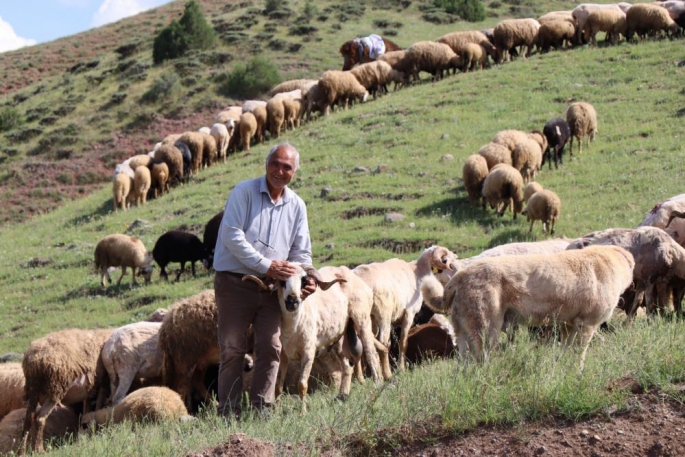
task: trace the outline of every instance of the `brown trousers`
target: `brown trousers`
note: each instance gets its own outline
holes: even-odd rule
[[[218,340],[220,351],[220,362],[218,378],[219,412],[240,411],[242,388],[243,361],[248,347],[247,337],[249,326],[253,325],[254,335],[254,370],[250,393],[250,401],[253,406],[259,408],[274,402],[275,391],[281,351],[280,332],[281,311],[276,293],[262,292],[254,282],[244,282],[239,278],[223,272],[217,272],[215,276],[215,289],[218,317]]]

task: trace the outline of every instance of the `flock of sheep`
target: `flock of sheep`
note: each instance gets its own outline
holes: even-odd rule
[[[310,375],[315,371],[338,388],[341,396],[349,395],[353,376],[362,383],[368,375],[377,384],[392,377],[390,330],[400,327],[397,369],[402,370],[416,349],[437,348],[436,353],[447,356],[454,347],[484,362],[503,331],[517,325],[561,325],[565,343],[578,342],[582,348],[581,370],[589,343],[599,325],[607,321],[619,302],[631,318],[641,305],[650,310],[672,307],[678,310],[685,288],[685,194],[656,205],[637,229],[607,229],[577,239],[505,244],[464,260],[441,245],[428,248],[414,261],[392,259],[349,268],[300,266],[290,280],[271,284],[255,281],[278,294],[285,336],[278,393],[290,386],[298,391],[305,409]],[[48,439],[78,432],[81,426],[143,420],[167,420],[187,417],[195,401],[211,402],[212,397],[203,377],[209,367],[218,363],[217,313],[213,290],[206,290],[156,312],[149,320],[109,330],[61,330],[31,342],[21,363],[0,364],[0,454],[27,447],[41,451]],[[424,70],[439,78],[444,71],[455,68],[465,71],[517,54],[517,46],[560,47],[562,41],[593,40],[595,31],[607,31],[609,40],[666,31],[674,34],[683,16],[682,2],[670,1],[654,5],[581,5],[572,12],[548,14],[538,20],[507,20],[495,26],[490,39],[484,32],[456,32],[433,42],[420,42],[394,56],[386,55],[347,72],[327,71],[319,81],[291,80],[273,89],[269,101],[253,101],[221,111],[212,127],[167,137],[149,154],[136,156],[117,166],[113,185],[115,208],[125,209],[130,201],[144,204],[148,190],[155,189],[158,195],[241,146],[248,150],[253,137],[263,142],[265,128],[276,138],[283,126],[294,128],[315,109],[326,115],[333,104],[344,105],[383,90],[388,83],[407,84]],[[553,231],[561,207],[558,197],[534,181],[544,160],[560,162],[566,140],[592,138],[597,130],[596,114],[588,103],[571,104],[564,118],[551,119],[541,132],[502,131],[468,160],[463,169],[465,187],[474,205],[488,203],[502,213],[512,204],[515,218],[526,200],[529,221],[540,220]],[[94,260],[104,286],[111,266],[121,266],[123,279],[127,267],[151,280],[153,259],[163,270],[169,262],[181,262],[181,275],[186,261],[210,263],[221,213],[207,223],[203,242],[188,233],[170,231],[161,236],[150,253],[139,239],[124,235],[109,235],[97,243]],[[300,300],[302,276],[314,277],[320,288],[306,300]],[[437,313],[428,324],[412,327],[424,304]],[[251,355],[245,361],[244,389],[250,382]],[[537,33],[534,39],[517,33],[532,24]],[[296,306],[285,307],[285,296],[297,296]],[[652,14],[659,7],[668,14]]]

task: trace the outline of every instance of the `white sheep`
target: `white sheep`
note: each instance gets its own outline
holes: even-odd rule
[[[522,210],[523,198],[523,178],[517,169],[509,165],[503,164],[499,164],[490,171],[483,184],[483,196],[490,205],[501,217],[511,205],[514,220]]]
[[[323,103],[323,111],[324,115],[329,115],[331,106],[335,103],[341,104],[346,110],[350,100],[358,100],[365,102],[368,97],[368,92],[364,86],[360,84],[353,73],[335,70],[329,70],[324,73],[318,83],[318,85],[322,93]]]
[[[129,197],[136,206],[146,204],[147,194],[151,186],[152,179],[150,169],[146,166],[139,166],[136,168],[133,182],[132,191],[129,195]]]
[[[96,388],[99,381],[96,376],[98,362],[103,345],[113,330],[93,330],[69,329],[52,333],[31,342],[24,355],[22,366],[25,378],[25,393],[27,400],[27,406],[23,430],[23,437],[28,433],[28,443],[34,451],[43,451],[44,429],[48,418],[55,409],[61,405],[68,405],[82,402],[87,413],[87,401],[90,392]]]
[[[660,228],[664,230],[682,246],[685,246],[685,220],[678,215],[685,212],[685,194],[681,194],[670,198],[662,202],[656,204],[647,214],[639,226],[651,226]]]
[[[496,165],[501,163],[511,165],[512,163],[512,151],[506,146],[495,142],[491,142],[481,147],[477,153],[479,155],[485,158],[489,171]]]
[[[625,13],[630,9],[632,5],[626,2],[620,2],[622,3],[608,4],[598,4],[584,3],[577,6],[571,11],[577,25],[577,42],[581,43],[582,32],[586,21],[591,12],[601,9],[619,11]]]
[[[519,242],[503,244],[484,251],[478,255],[468,258],[456,260],[457,270],[459,271],[475,261],[483,258],[516,255],[546,255],[561,252],[567,249],[569,245],[569,241],[565,239],[553,239],[533,242]]]
[[[532,232],[534,222],[539,219],[542,223],[544,232],[547,233],[549,223],[550,234],[554,235],[554,228],[557,220],[561,212],[561,202],[557,194],[549,190],[543,189],[533,194],[528,202],[523,214],[527,216],[527,220],[531,223],[529,232]]]
[[[133,183],[133,179],[129,174],[121,172],[116,174],[113,179],[113,207],[115,212],[120,208],[124,210],[128,210],[128,199]]]
[[[109,267],[121,266],[122,273],[117,283],[118,288],[126,272],[127,267],[132,268],[132,285],[136,283],[136,269],[139,269],[139,274],[143,276],[146,283],[149,283],[152,273],[152,255],[146,249],[143,243],[140,239],[126,235],[120,234],[112,234],[101,239],[96,246],[94,257],[96,270],[100,273],[102,287],[107,287],[107,280],[112,281],[108,271]]]
[[[575,341],[581,347],[580,370],[584,367],[585,356],[591,339],[599,326],[609,320],[622,294],[632,283],[635,262],[631,253],[618,246],[593,246],[581,251],[568,251],[546,255],[505,256],[478,260],[456,274],[443,289],[437,280],[424,283],[423,292],[430,306],[442,313],[451,312],[452,322],[458,337],[459,352],[465,358],[468,351],[478,362],[487,360],[490,350],[494,349],[506,324],[543,325],[561,324],[564,343],[568,345]]]
[[[22,445],[22,433],[26,412],[26,408],[21,408],[12,411],[0,421],[0,455],[21,455]],[[41,447],[53,440],[68,438],[69,434],[75,436],[79,429],[78,424],[78,415],[70,408],[66,406],[58,405],[46,420]]]
[[[542,150],[539,143],[532,139],[527,139],[517,144],[512,154],[512,166],[521,172],[524,182],[535,181],[535,177],[538,170],[540,170],[542,161]]]
[[[679,27],[671,17],[668,11],[660,5],[640,3],[630,8],[626,14],[627,29],[626,36],[627,41],[631,40],[634,33],[641,37],[645,37],[648,34],[652,35],[662,31],[671,36],[675,36],[679,32]]]
[[[407,50],[402,64],[403,68],[412,69],[403,73],[412,74],[415,81],[420,81],[419,74],[421,71],[429,73],[433,76],[435,82],[443,77],[444,72],[457,67],[457,55],[448,44],[430,41],[420,41],[415,43]]]
[[[571,132],[569,152],[572,157],[573,143],[573,138],[577,139],[579,154],[582,154],[582,138],[588,137],[587,146],[589,149],[589,143],[594,140],[598,130],[597,125],[597,115],[595,109],[591,104],[584,102],[575,102],[568,106],[566,113],[566,118]]]
[[[511,59],[513,53],[515,54],[517,46],[526,46],[527,50],[526,57],[530,57],[534,45],[536,44],[538,32],[540,25],[535,19],[529,18],[523,19],[509,19],[499,22],[494,29],[494,44],[496,48],[496,63],[502,63],[505,58]]]
[[[378,328],[378,340],[386,350],[381,350],[380,356],[383,375],[386,380],[392,377],[387,349],[389,348],[391,326],[399,322],[401,326],[400,343],[400,358],[398,362],[399,369],[403,370],[405,366],[405,356],[408,333],[415,315],[420,310],[422,302],[421,283],[426,277],[455,269],[456,255],[446,248],[439,246],[432,246],[423,251],[417,260],[410,262],[399,259],[390,259],[384,262],[361,265],[355,268],[353,272],[362,278],[372,289],[374,298],[372,313],[372,317]]]
[[[0,364],[0,420],[13,410],[25,407],[24,394],[24,388],[25,380],[21,365],[21,363],[16,362]]]
[[[476,206],[481,205],[485,209],[485,201],[482,196],[482,191],[483,183],[489,171],[487,160],[481,155],[475,154],[468,157],[462,169],[462,174],[464,185],[472,205]]]
[[[139,322],[120,327],[114,330],[102,348],[101,356],[104,367],[110,378],[110,393],[111,397],[109,403],[116,405],[121,402],[127,394],[134,380],[140,378],[160,378],[162,374],[162,354],[158,346],[158,334],[162,322]]]
[[[134,423],[172,421],[188,415],[188,411],[178,393],[165,387],[144,387],[133,392],[127,396],[119,403],[112,407],[105,408],[85,414],[81,418],[81,425],[101,425],[116,424],[125,421],[129,421]]]
[[[298,79],[292,80],[285,81],[277,85],[271,89],[267,94],[272,97],[278,94],[283,93],[290,92],[296,90],[303,90],[317,83],[317,80],[307,79]],[[245,105],[243,105],[243,112],[245,112]]]
[[[220,123],[216,123],[211,126],[210,133],[215,140],[217,147],[217,153],[218,159],[225,163],[227,155],[228,146],[230,139],[230,134],[228,129],[225,124]]]

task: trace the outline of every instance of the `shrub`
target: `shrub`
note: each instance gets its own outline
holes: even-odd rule
[[[21,124],[21,117],[19,113],[16,109],[9,107],[0,110],[0,131],[8,131],[15,128]]]
[[[183,29],[178,21],[174,20],[155,37],[153,45],[153,60],[156,65],[166,60],[173,59],[182,56],[188,50],[189,46],[188,39],[184,33]]]
[[[304,21],[309,22],[319,13],[318,8],[309,0],[305,4],[301,15],[299,19]]]
[[[183,15],[179,21],[174,20],[156,36],[153,45],[153,61],[157,64],[169,59],[173,59],[181,56],[191,49],[208,49],[214,45],[216,38],[216,34],[212,28],[207,22],[195,0],[190,0],[185,6],[185,10]]]
[[[130,43],[118,47],[114,50],[119,56],[120,59],[124,59],[131,56],[137,52],[139,43]]]
[[[312,26],[306,25],[293,25],[289,30],[289,34],[298,36],[311,35],[317,32],[318,30],[317,28]]]
[[[471,22],[477,22],[485,20],[485,9],[481,1],[482,0],[434,0],[434,4],[436,7],[444,9],[447,13],[457,15],[464,20]]]
[[[219,93],[226,96],[240,98],[253,98],[265,93],[271,88],[281,82],[281,78],[277,68],[272,62],[264,58],[256,57],[244,65],[237,65],[229,74],[225,82],[220,85],[219,89]]]
[[[155,103],[163,99],[173,96],[174,92],[180,87],[179,82],[179,78],[176,73],[166,72],[159,77],[141,97],[141,103]]]
[[[266,0],[265,5],[264,14],[268,15],[272,12],[277,10],[281,8],[282,3],[287,3],[280,0]],[[282,6],[286,6],[288,5],[284,5]]]

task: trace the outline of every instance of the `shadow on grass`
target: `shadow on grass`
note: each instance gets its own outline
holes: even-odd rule
[[[78,226],[82,224],[91,222],[94,218],[106,216],[108,214],[113,210],[113,200],[109,199],[104,202],[90,214],[83,214],[71,219],[67,223],[68,226]]]
[[[479,206],[472,206],[467,196],[460,196],[458,197],[441,200],[417,210],[416,214],[420,216],[436,216],[449,217],[449,220],[458,226],[468,223],[475,222],[485,230],[489,230],[493,223],[497,221],[498,219],[493,210],[488,207],[485,211]]]
[[[513,224],[517,224],[516,228],[513,227],[506,230],[491,238],[488,244],[488,249],[505,244],[519,242],[529,242],[538,241],[538,240],[535,234],[529,234],[526,226],[524,225],[518,226],[520,222],[518,218],[516,221],[509,221]]]

